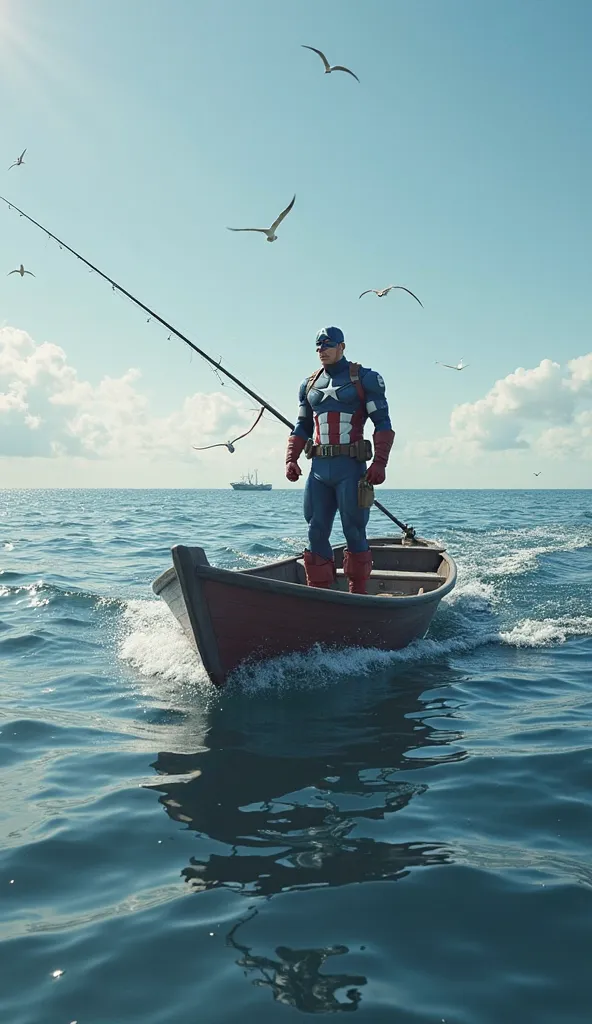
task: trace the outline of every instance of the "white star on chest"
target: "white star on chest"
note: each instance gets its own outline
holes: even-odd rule
[[[327,384],[327,385],[321,388],[315,385],[315,390],[322,394],[321,402],[328,398],[332,398],[339,402],[337,392],[345,386],[344,384],[332,385],[330,377]]]

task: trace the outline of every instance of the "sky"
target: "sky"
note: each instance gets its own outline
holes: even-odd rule
[[[100,5],[71,0],[0,0],[0,93],[4,120],[0,141],[0,195],[22,208],[171,323],[290,418],[296,418],[299,383],[316,369],[315,336],[320,326],[338,325],[346,336],[346,355],[384,376],[395,435],[387,487],[592,487],[592,261],[591,4],[586,0],[299,0],[287,5],[273,0],[101,0]],[[192,447],[226,441],[247,429],[257,416],[257,402],[220,380],[202,359],[36,228],[0,202],[0,487],[224,487],[250,469],[282,488],[287,429],[267,414],[232,456],[224,447],[200,454]],[[260,234],[229,232],[227,226],[268,226],[296,193],[296,202],[271,245]],[[315,46],[359,75],[324,74],[320,59],[301,44]],[[358,298],[361,291],[395,283],[414,290],[425,308],[401,291]],[[442,367],[462,359],[469,364],[461,373]],[[36,277],[8,273],[23,263]],[[7,170],[26,146],[25,164]]]

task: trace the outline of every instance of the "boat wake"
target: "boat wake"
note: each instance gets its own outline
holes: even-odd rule
[[[164,603],[156,600],[133,599],[126,602],[122,612],[117,639],[119,657],[144,677],[156,676],[174,686],[191,684],[200,688],[215,689],[209,679],[199,656],[190,645],[178,623]]]
[[[486,565],[488,574],[493,578],[520,576],[537,570],[541,561],[546,555],[592,550],[592,535],[588,527],[539,526],[514,529],[500,528],[486,532],[460,531],[452,537],[442,539],[454,556],[460,569],[476,571],[479,566]]]
[[[228,686],[256,692],[330,687],[347,678],[388,671],[400,665],[440,660],[451,656],[467,654],[487,645],[501,645],[519,648],[540,648],[564,643],[572,637],[592,636],[592,615],[527,617],[507,625],[501,622],[496,609],[500,601],[493,584],[470,578],[443,600],[428,636],[413,642],[400,651],[386,651],[370,648],[333,648],[316,646],[305,652],[279,656],[262,663],[244,664],[230,676]],[[127,602],[123,611],[118,656],[142,676],[156,676],[174,686],[191,684],[204,691],[213,689],[198,655],[186,639],[179,625],[165,606],[157,601],[132,600]]]

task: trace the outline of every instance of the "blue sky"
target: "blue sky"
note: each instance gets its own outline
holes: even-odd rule
[[[293,418],[299,381],[316,367],[314,336],[320,326],[337,323],[346,334],[347,354],[384,375],[397,437],[388,484],[395,486],[590,486],[592,482],[592,368],[591,309],[592,143],[589,123],[591,7],[587,0],[479,0],[311,2],[152,0],[82,4],[76,0],[0,0],[0,86],[3,103],[0,191],[122,283]],[[284,430],[267,422],[231,457],[222,449],[204,458],[191,453],[190,444],[221,439],[253,418],[253,402],[221,386],[205,364],[13,212],[0,211],[0,267],[29,266],[37,277],[0,276],[0,329],[24,332],[0,383],[0,435],[0,486],[65,485],[74,471],[80,483],[186,486],[223,485],[251,466],[282,487]],[[60,372],[33,377],[15,364],[44,344],[64,350]],[[226,226],[267,226],[296,192],[296,205],[270,246],[261,235],[228,233]],[[318,47],[360,76],[324,75],[321,63],[302,43]],[[421,296],[425,309],[401,292],[357,299],[363,289],[401,282]],[[142,428],[137,438],[120,415],[126,401]],[[462,357],[471,365],[461,373],[444,370],[434,360],[455,363]],[[3,171],[26,146],[25,166]],[[223,405],[193,397],[223,392]],[[532,375],[506,381],[521,366]],[[51,400],[59,377],[61,399]]]

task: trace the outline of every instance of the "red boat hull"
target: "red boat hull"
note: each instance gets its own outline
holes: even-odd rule
[[[456,568],[452,559],[441,548],[418,539],[411,545],[395,538],[376,538],[370,541],[374,565],[367,596],[347,593],[347,583],[342,573],[343,545],[334,549],[338,576],[337,584],[328,590],[306,587],[303,563],[297,556],[250,570],[232,571],[211,567],[202,548],[177,546],[172,549],[173,566],[153,583],[153,590],[163,597],[201,657],[206,670],[214,683],[220,686],[241,663],[307,650],[316,645],[339,648],[358,647],[398,650],[425,634],[443,596],[455,586]]]
[[[420,608],[401,608],[397,617],[397,629],[393,631],[393,618],[391,609],[377,612],[376,608],[340,607],[339,613],[314,600],[303,600],[298,596],[284,596],[281,601],[265,592],[255,591],[246,595],[236,587],[212,580],[203,580],[203,592],[209,608],[211,624],[218,649],[222,671],[226,676],[248,657],[260,660],[294,651],[304,651],[317,644],[340,647],[349,646],[375,647],[385,649],[400,649],[426,631],[436,609],[434,602]]]

